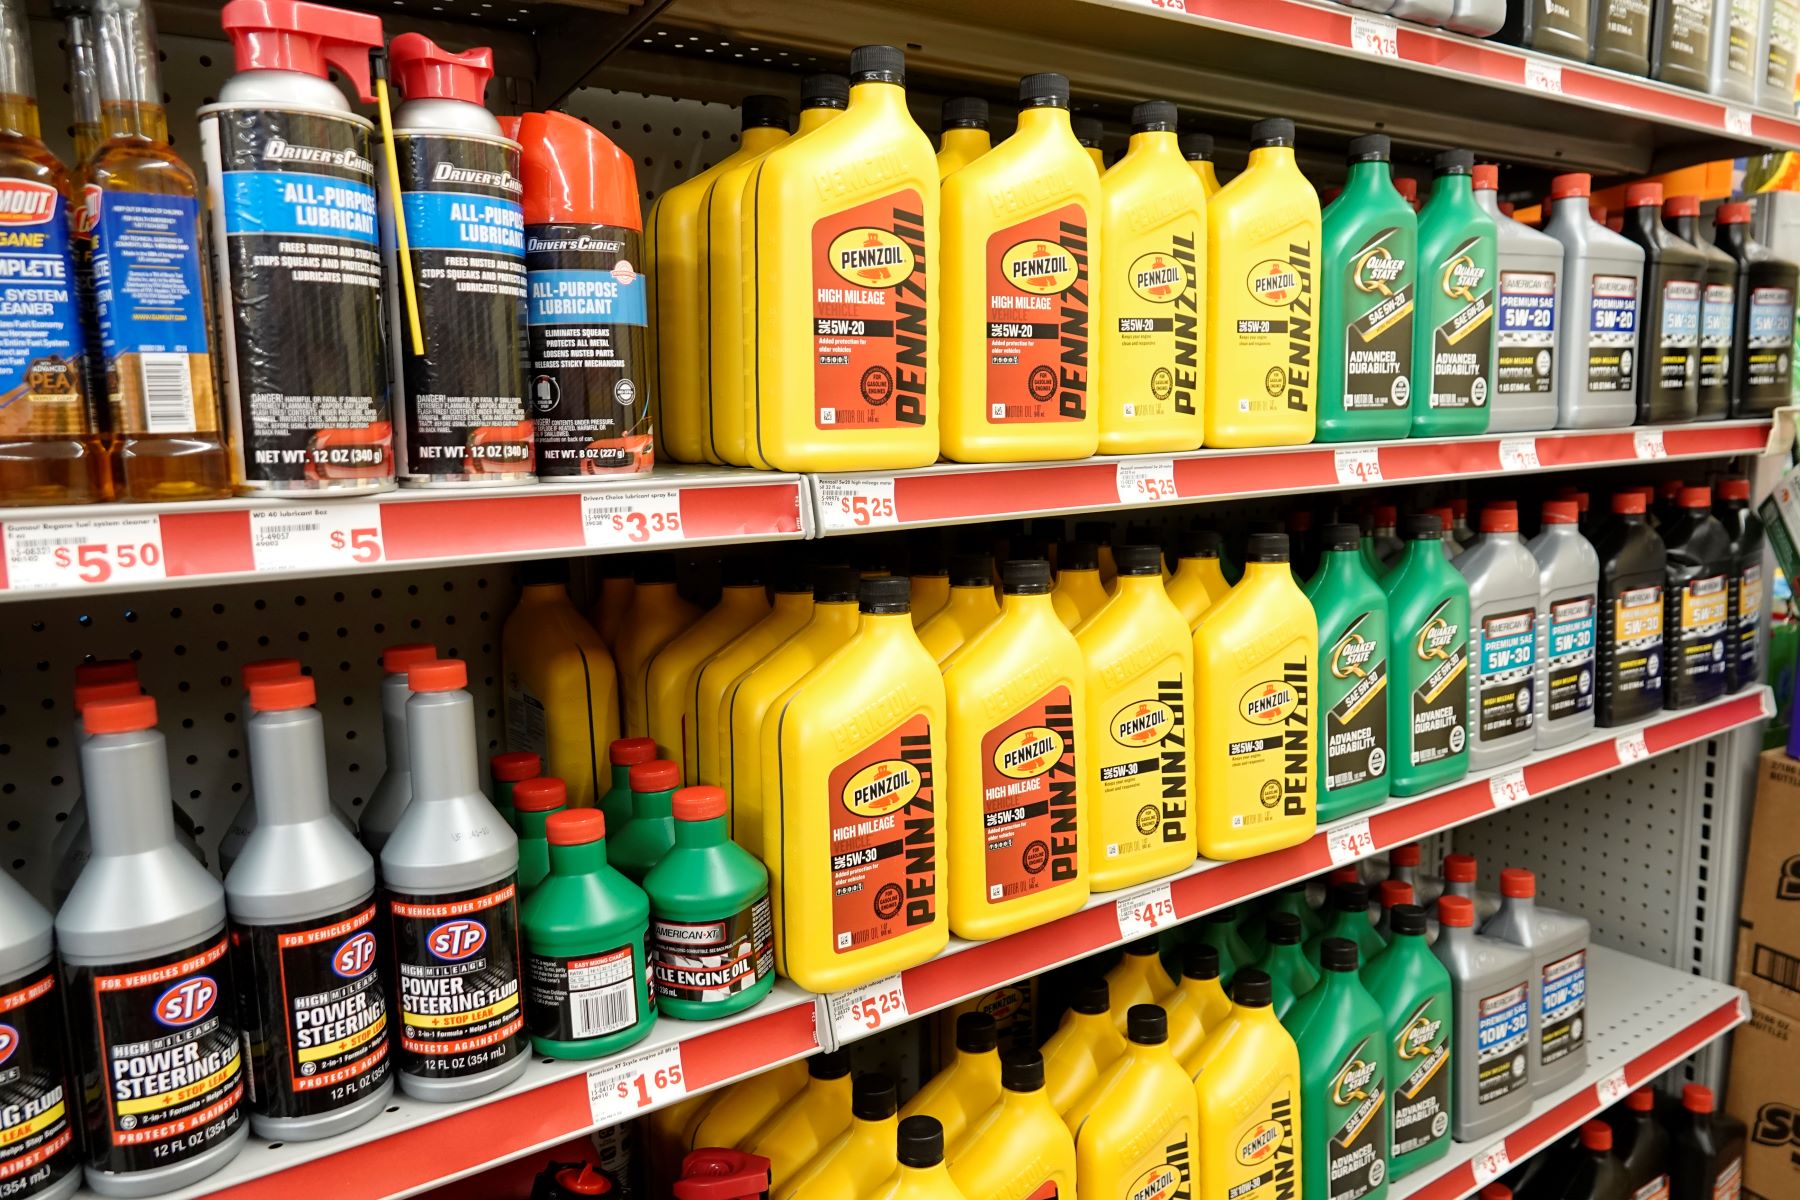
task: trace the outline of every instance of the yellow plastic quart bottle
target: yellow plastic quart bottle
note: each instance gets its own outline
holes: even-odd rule
[[[612,784],[605,749],[617,738],[620,722],[617,679],[612,658],[597,632],[568,598],[566,564],[558,560],[524,564],[518,602],[502,630],[506,749],[536,753],[543,761],[544,773],[565,780],[570,807],[591,807]]]
[[[1182,948],[1181,980],[1169,1002],[1170,1007],[1187,1007],[1197,1015],[1202,1033],[1201,1042],[1190,1047],[1187,1054],[1178,1056],[1191,1075],[1198,1069],[1195,1064],[1204,1044],[1205,1037],[1222,1024],[1231,1012],[1232,1005],[1220,982],[1219,954],[1217,948],[1207,943],[1192,943]]]
[[[1317,278],[1321,220],[1318,196],[1295,164],[1294,122],[1272,117],[1252,126],[1249,165],[1210,200],[1208,222],[1207,371],[1204,444],[1210,447],[1235,448],[1305,444],[1313,439],[1316,424]]]
[[[749,1077],[717,1094],[712,1102],[693,1116],[682,1135],[683,1151],[706,1147],[734,1147],[783,1107],[806,1086],[809,1078],[807,1060],[796,1060]]]
[[[652,1194],[664,1194],[675,1177],[681,1160],[691,1147],[684,1141],[685,1131],[708,1107],[722,1096],[722,1091],[687,1097],[667,1107],[658,1109],[647,1115],[642,1126],[647,1180]]]
[[[729,743],[727,704],[731,688],[742,676],[811,621],[813,604],[812,580],[803,565],[778,568],[784,575],[775,585],[772,605],[765,617],[753,624],[707,659],[694,674],[688,736],[695,748],[695,761],[691,772],[696,782],[723,787],[728,783],[724,771]]]
[[[904,53],[893,46],[864,46],[852,52],[850,104],[842,117],[767,154],[756,167],[747,195],[745,219],[756,264],[756,302],[745,307],[755,352],[749,368],[754,378],[755,440],[761,460],[782,471],[893,469],[929,465],[938,455],[937,299],[927,276],[938,269],[938,174],[930,141],[909,116],[904,89]]]
[[[1196,530],[1185,533],[1182,538],[1182,547],[1175,571],[1166,584],[1167,593],[1188,622],[1190,629],[1194,628],[1209,609],[1231,591],[1231,585],[1224,577],[1221,565],[1222,537],[1214,530]]]
[[[790,689],[771,710],[763,727],[764,860],[770,871],[779,972],[814,993],[842,990],[909,967],[936,955],[948,942],[948,921],[941,890],[936,782],[944,757],[945,699],[941,674],[910,624],[905,577],[881,577],[862,581],[858,630],[851,642]]]
[[[664,192],[651,208],[645,231],[653,317],[648,324],[653,368],[651,390],[657,406],[656,429],[658,450],[685,462],[704,462],[706,342],[702,340],[705,263],[702,233],[702,210],[712,184],[735,165],[761,154],[788,136],[788,101],[778,96],[754,95],[744,97],[738,148],[712,166]]]
[[[1216,1029],[1210,1029],[1191,1070],[1199,1112],[1198,1185],[1192,1194],[1241,1200],[1291,1200],[1301,1195],[1298,1153],[1300,1144],[1299,1063],[1295,1042],[1273,1013],[1270,977],[1258,968],[1243,968],[1234,976],[1232,1011]]]
[[[1214,141],[1213,136],[1202,131],[1180,132],[1178,139],[1182,154],[1200,180],[1206,196],[1209,201],[1221,190],[1221,184],[1217,176],[1214,160]]]
[[[1167,1016],[1158,1004],[1138,1004],[1129,1009],[1125,1050],[1064,1119],[1075,1140],[1078,1192],[1081,1197],[1118,1197],[1122,1200],[1172,1200],[1176,1196],[1206,1194],[1191,1189],[1198,1128],[1195,1085],[1167,1047]]]
[[[896,1152],[897,1166],[895,1173],[881,1185],[866,1195],[867,1200],[968,1200],[952,1180],[944,1161],[945,1137],[937,1121],[928,1115],[903,1118],[898,1127]]]
[[[1101,193],[1070,128],[1068,79],[1044,72],[1022,78],[1017,129],[996,148],[944,179],[942,198],[941,450],[945,457],[966,463],[1085,458],[1095,452],[1100,429],[1089,397],[1095,359],[1089,311],[1101,266],[1095,235]]]
[[[1078,142],[1083,148],[1095,170],[1097,178],[1104,175],[1107,169],[1102,145],[1105,131],[1104,123],[1100,119],[1090,116],[1077,116],[1072,119],[1071,125]]]
[[[1058,615],[1066,627],[1073,630],[1105,606],[1111,597],[1103,582],[1096,545],[1090,541],[1064,542],[1059,552],[1055,586],[1052,592],[1052,601]]]
[[[1193,638],[1180,612],[1169,599],[1160,576],[1160,551],[1154,546],[1130,545],[1116,547],[1117,591],[1108,604],[1075,631],[1087,663],[1088,733],[1082,767],[1087,828],[1089,885],[1094,892],[1115,890],[1178,871],[1192,862],[1196,853],[1193,795],[1194,767],[1189,754],[1193,705]]]
[[[951,561],[949,598],[937,614],[917,628],[919,640],[940,665],[974,636],[999,616],[1000,608],[993,589],[991,560],[985,555],[956,555]]]
[[[854,1077],[849,1127],[786,1180],[775,1179],[770,1194],[774,1200],[857,1200],[881,1186],[896,1171],[897,1093],[892,1078],[879,1072]]]
[[[806,1060],[809,1076],[806,1086],[741,1142],[738,1148],[770,1160],[772,1185],[792,1178],[818,1153],[848,1129],[851,1118],[852,1086],[848,1051],[817,1054]]]
[[[1088,897],[1080,763],[1081,740],[1087,736],[1084,659],[1075,637],[1059,620],[1050,599],[1050,573],[1047,561],[1034,559],[1006,562],[1002,613],[948,658],[943,671],[948,707],[948,857],[960,865],[948,880],[951,933],[969,940],[989,939],[1032,928],[1079,909]]]
[[[939,1050],[938,1066],[947,1066],[954,1053],[954,1036],[956,1020],[966,1013],[979,1012],[994,1018],[1000,1041],[1003,1045],[1027,1045],[1036,1042],[1036,1025],[1038,982],[1036,977],[1027,976],[1019,980],[988,989],[936,1014],[932,1040]]]
[[[1114,1022],[1109,1006],[1110,989],[1104,978],[1089,978],[1078,984],[1069,1007],[1056,1030],[1042,1047],[1046,1073],[1046,1090],[1052,1105],[1064,1115],[1079,1102],[1103,1072],[1124,1052],[1124,1039],[1119,1025]]]
[[[1202,445],[1204,381],[1207,207],[1201,183],[1181,154],[1176,135],[1177,111],[1172,103],[1154,100],[1135,106],[1127,152],[1102,178],[1101,242],[1105,265],[1099,295],[1098,403],[1100,452],[1118,454],[1186,451]]]
[[[983,1013],[966,1013],[958,1017],[955,1030],[955,1053],[952,1062],[926,1082],[901,1110],[901,1118],[924,1114],[936,1118],[944,1129],[947,1142],[953,1145],[969,1126],[1001,1098],[1001,1074],[997,1025],[993,1018]]]
[[[659,755],[681,765],[685,783],[695,783],[696,759],[691,706],[695,703],[694,680],[705,660],[770,613],[766,590],[746,563],[736,560],[727,564],[727,574],[717,605],[662,646],[651,658],[646,668],[646,698],[649,726],[647,735],[656,741]]]
[[[1122,1034],[1125,1029],[1127,1013],[1133,1005],[1151,1003],[1162,1005],[1174,995],[1177,985],[1161,961],[1157,940],[1151,936],[1128,944],[1123,949],[1123,957],[1106,975],[1113,1023]]]
[[[635,582],[629,572],[602,577],[600,596],[594,607],[592,623],[609,650],[614,647],[633,598]]]
[[[632,600],[614,646],[614,661],[620,683],[622,736],[649,737],[649,718],[646,690],[649,663],[657,651],[701,616],[701,610],[678,593],[672,562],[659,555],[644,556],[638,568]]]
[[[991,147],[989,128],[989,106],[987,100],[977,97],[949,97],[943,101],[940,140],[937,162],[940,180],[987,153]]]
[[[1073,1137],[1045,1091],[1045,1064],[1038,1050],[1017,1049],[1002,1057],[1000,1099],[970,1125],[961,1137],[952,1142],[948,1157],[951,1177],[968,1200],[1075,1200],[1076,1160]]]
[[[910,577],[914,607],[912,617],[915,627],[920,627],[948,603],[950,595],[950,580],[947,565],[939,554],[926,563],[915,559]]]
[[[1199,803],[1196,816],[1200,854],[1213,859],[1236,859],[1272,852],[1310,838],[1316,829],[1315,780],[1317,622],[1310,602],[1291,577],[1286,534],[1257,532],[1249,537],[1243,580],[1204,615],[1193,633],[1196,691],[1196,742],[1209,750],[1198,758]]]

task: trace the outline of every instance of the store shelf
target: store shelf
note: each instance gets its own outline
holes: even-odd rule
[[[1453,1146],[1448,1156],[1394,1184],[1389,1200],[1460,1200],[1567,1134],[1749,1018],[1748,998],[1737,988],[1687,974],[1596,945],[1590,949],[1588,969],[1588,1065],[1580,1078],[1534,1104],[1530,1117],[1504,1134]]]
[[[1499,771],[1472,773],[1459,783],[1414,797],[1392,800],[1370,812],[1327,826],[1306,842],[1278,852],[1227,863],[1200,860],[1185,871],[1144,887],[1094,897],[1083,910],[1038,928],[988,942],[971,943],[954,939],[945,953],[919,966],[826,998],[825,1032],[837,1046],[987,991],[1324,872],[1600,776],[1621,767],[1773,716],[1773,692],[1761,686],[1697,709],[1664,714],[1638,725],[1603,731]]]

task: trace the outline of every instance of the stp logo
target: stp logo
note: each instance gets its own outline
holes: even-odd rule
[[[13,1054],[19,1046],[21,1039],[16,1029],[10,1025],[0,1024],[0,1064],[4,1064]]]
[[[219,995],[219,987],[212,978],[205,976],[194,976],[171,987],[156,1001],[153,1012],[158,1022],[169,1027],[185,1027],[199,1021],[210,1012]]]
[[[360,977],[370,968],[376,957],[376,942],[373,934],[365,931],[354,936],[344,942],[333,955],[332,968],[337,975],[347,979]]]
[[[431,931],[427,938],[427,949],[436,957],[450,961],[459,961],[474,955],[486,942],[487,932],[484,926],[478,922],[462,919],[444,922]]]

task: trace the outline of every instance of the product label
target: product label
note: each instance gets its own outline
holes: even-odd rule
[[[1103,736],[1092,737],[1084,752],[1097,765],[1090,777],[1099,780],[1099,798],[1089,806],[1089,814],[1097,821],[1104,857],[1111,859],[1144,852],[1158,846],[1181,841],[1186,835],[1190,811],[1187,746],[1188,734],[1182,676],[1174,658],[1141,679],[1142,698],[1120,706],[1098,727]]]
[[[520,1001],[520,964],[516,885],[510,880],[498,886],[436,895],[388,894],[386,898],[397,970],[397,1000],[402,1029],[400,1070],[428,1079],[452,1079],[486,1072],[526,1051],[525,1022]]]
[[[1289,1200],[1300,1193],[1300,1177],[1295,1131],[1297,1115],[1293,1084],[1285,1081],[1222,1142],[1221,1152],[1209,1155],[1202,1168],[1226,1187],[1206,1190],[1211,1200]]]
[[[1734,285],[1709,283],[1704,286],[1700,341],[1700,387],[1705,388],[1725,387],[1729,381],[1734,313]]]
[[[1728,651],[1736,653],[1736,677],[1740,686],[1760,678],[1759,637],[1763,594],[1761,564],[1751,564],[1743,568],[1735,577],[1732,605],[1735,646]]]
[[[1789,367],[1794,335],[1794,300],[1792,290],[1784,287],[1758,286],[1749,290],[1745,353],[1746,387],[1778,386],[1785,394],[1789,384]]]
[[[382,267],[368,121],[313,113],[235,108],[212,113],[201,122],[202,152],[218,198],[213,221],[224,277],[218,295],[224,374],[246,479],[255,483],[386,477],[393,471],[388,375],[384,352]]]
[[[1061,1193],[1055,1181],[1051,1180],[1043,1183],[1036,1189],[1027,1195],[1025,1200],[1059,1200]]]
[[[1345,333],[1344,406],[1347,412],[1406,409],[1410,400],[1414,306],[1412,265],[1404,251],[1399,228],[1387,227],[1373,234],[1356,252],[1346,276],[1345,313],[1349,316]]]
[[[1496,371],[1498,391],[1502,394],[1543,395],[1553,391],[1556,332],[1557,275],[1552,272],[1502,271],[1499,282],[1499,325]]]
[[[833,932],[834,951],[842,953],[874,945],[931,923],[937,912],[937,835],[934,780],[929,721],[921,712],[841,762],[828,776]]]
[[[1477,1099],[1480,1106],[1492,1103],[1529,1086],[1529,1058],[1526,1048],[1530,1035],[1531,1018],[1528,983],[1522,982],[1516,986],[1480,999],[1477,1006],[1477,1046],[1478,1054]]]
[[[1713,1189],[1713,1200],[1739,1200],[1742,1190],[1743,1161],[1741,1157],[1733,1159],[1722,1168],[1715,1179]]]
[[[1599,6],[1599,16],[1594,33],[1596,45],[1626,53],[1634,53],[1642,57],[1648,44],[1650,21],[1650,0],[1596,0]]]
[[[1709,30],[1712,20],[1712,0],[1671,0],[1667,7],[1663,32],[1663,55],[1672,58],[1687,58],[1690,65],[1702,71],[1706,69],[1711,53]]]
[[[547,714],[543,702],[532,693],[515,671],[509,670],[506,677],[505,713],[507,750],[513,752],[532,752],[544,758],[548,753],[547,731]]]
[[[1670,611],[1666,621],[1676,634],[1669,648],[1670,658],[1668,688],[1683,704],[1722,693],[1725,684],[1727,636],[1730,612],[1728,576],[1716,575],[1693,580],[1669,594]]]
[[[1641,704],[1660,708],[1663,688],[1663,639],[1664,617],[1663,589],[1660,585],[1623,590],[1612,602],[1612,636],[1603,643],[1601,667],[1604,681],[1617,702],[1633,693],[1644,692]]]
[[[0,1197],[30,1197],[78,1167],[79,1156],[75,1138],[69,1070],[65,1054],[61,1000],[53,971],[48,969],[0,984]]]
[[[1651,1180],[1640,1187],[1633,1193],[1631,1200],[1670,1200],[1670,1177],[1666,1174],[1662,1174]]]
[[[655,1005],[643,967],[643,943],[619,945],[599,952],[570,956],[546,955],[528,952],[525,961],[525,1022],[530,1035],[551,1041],[570,1042],[611,1035],[632,1027]]]
[[[1657,369],[1657,387],[1663,390],[1683,390],[1692,379],[1695,368],[1695,352],[1699,342],[1700,328],[1701,285],[1697,281],[1669,280],[1664,283],[1662,302],[1662,327],[1660,331],[1660,357]]]
[[[1437,994],[1428,997],[1401,1022],[1392,1044],[1395,1075],[1392,1114],[1392,1152],[1396,1156],[1422,1150],[1447,1136],[1449,1129],[1452,1042],[1446,997]]]
[[[1781,0],[1764,0],[1769,6],[1768,35],[1765,70],[1765,80],[1778,94],[1785,94],[1795,76],[1796,36],[1800,31],[1796,29],[1796,12],[1792,5]]]
[[[1594,678],[1594,657],[1596,642],[1596,598],[1591,594],[1549,602],[1547,612],[1546,717],[1553,722],[1587,712],[1593,706]]]
[[[1134,257],[1124,264],[1124,288],[1118,293],[1116,341],[1108,353],[1119,357],[1110,364],[1129,363],[1132,369],[1115,376],[1128,384],[1119,411],[1125,421],[1146,417],[1191,416],[1197,412],[1201,370],[1199,340],[1200,281],[1196,265],[1205,225],[1191,212],[1188,235],[1170,232],[1167,245]]]
[[[923,426],[926,422],[928,264],[925,257],[924,208],[917,191],[906,189],[827,216],[813,226],[814,417],[817,428],[899,428]]]
[[[1386,1066],[1379,1042],[1373,1037],[1362,1042],[1339,1064],[1331,1080],[1328,1095],[1330,1107],[1324,1114],[1329,1124],[1329,1139],[1326,1144],[1328,1200],[1359,1200],[1385,1183],[1390,1146]]]
[[[1494,362],[1493,281],[1491,237],[1485,264],[1477,259],[1483,239],[1473,236],[1455,249],[1442,264],[1435,282],[1443,297],[1439,302],[1445,318],[1434,328],[1428,402],[1432,409],[1454,410],[1483,407],[1488,401],[1491,387],[1490,373]]]
[[[1533,689],[1535,675],[1536,611],[1530,608],[1486,615],[1476,623],[1478,673],[1474,682],[1475,727],[1477,739],[1483,744],[1531,730],[1534,716]]]
[[[1256,262],[1244,276],[1243,291],[1228,305],[1235,310],[1235,320],[1216,322],[1228,335],[1226,344],[1208,352],[1220,354],[1241,365],[1232,375],[1261,383],[1240,396],[1221,398],[1241,415],[1311,412],[1313,397],[1313,359],[1317,341],[1313,268],[1314,247],[1310,241],[1288,243],[1285,256]]]
[[[1137,1162],[1119,1172],[1119,1178],[1129,1181],[1119,1194],[1120,1200],[1178,1200],[1191,1194],[1191,1137],[1185,1121],[1156,1137],[1143,1136],[1132,1143],[1132,1148],[1145,1147]]]
[[[530,474],[534,460],[534,427],[525,401],[528,349],[526,264],[518,147],[508,142],[463,136],[395,132],[394,137],[425,355],[413,355],[396,270],[391,342],[398,368],[402,418],[395,429],[401,477],[447,481],[493,475]]]
[[[991,904],[1044,892],[1076,879],[1077,874],[1078,822],[1076,738],[1070,689],[1060,685],[984,733],[981,740],[986,896]]]
[[[1313,707],[1307,679],[1311,646],[1294,643],[1261,664],[1244,663],[1252,678],[1261,674],[1237,699],[1235,719],[1224,723],[1229,740],[1225,748],[1231,826],[1235,831],[1307,816],[1314,794],[1314,750],[1311,742]]]
[[[1592,278],[1590,292],[1587,367],[1587,388],[1594,392],[1628,392],[1633,390],[1638,306],[1638,279],[1624,275],[1595,274]]]
[[[644,262],[640,231],[612,225],[546,224],[526,228],[530,337],[530,374],[528,380],[539,476],[550,478],[631,473],[650,469],[652,437],[646,391],[647,279],[638,266]]]
[[[1327,652],[1324,667],[1345,691],[1326,711],[1324,769],[1326,791],[1351,787],[1385,775],[1388,740],[1387,685],[1387,648],[1379,641],[1385,632],[1370,611],[1357,615]]]
[[[1468,664],[1468,642],[1466,624],[1451,599],[1444,600],[1416,633],[1409,650],[1414,659],[1413,676],[1420,678],[1410,697],[1409,761],[1414,767],[1430,764],[1462,752],[1466,746],[1468,691],[1465,675]]]
[[[96,308],[115,431],[148,435],[217,432],[217,410],[197,242],[199,203],[194,197],[110,191],[91,185],[84,189],[84,221],[92,231],[92,263]]]
[[[721,1002],[751,989],[774,970],[773,928],[770,898],[766,892],[748,907],[719,920],[698,922],[680,922],[656,918],[650,924],[650,965],[652,986],[657,996],[695,1003]]]
[[[91,418],[85,378],[86,347],[69,232],[68,206],[61,191],[50,185],[26,180],[0,180],[0,437],[11,438],[81,434],[88,431]]]
[[[371,900],[331,919],[273,926],[233,924],[233,968],[250,1060],[251,1106],[256,1113],[279,1118],[310,1117],[337,1111],[379,1087],[391,1072],[389,1009],[381,975],[375,930],[376,906]]]
[[[991,234],[986,247],[987,420],[993,424],[1081,421],[1087,414],[1089,317],[1088,216],[1081,204],[1070,204]]]
[[[214,941],[182,952],[104,968],[65,966],[73,1031],[85,1105],[88,1163],[100,1171],[123,1174],[170,1166],[200,1155],[232,1136],[246,1118],[242,1039],[235,1018],[227,936],[221,932]]]
[[[1540,1064],[1547,1066],[1585,1046],[1586,949],[1582,949],[1545,965],[1541,973],[1541,995],[1540,1020],[1542,1025]]]

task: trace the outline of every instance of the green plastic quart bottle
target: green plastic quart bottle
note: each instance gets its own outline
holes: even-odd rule
[[[1409,796],[1456,781],[1467,772],[1469,597],[1467,581],[1445,556],[1442,539],[1443,519],[1433,514],[1412,514],[1406,520],[1407,547],[1403,557],[1382,583],[1389,602],[1392,678],[1389,688],[1389,789],[1393,796]]]
[[[1361,882],[1345,882],[1332,886],[1327,905],[1328,917],[1325,930],[1307,942],[1306,957],[1315,966],[1321,966],[1321,954],[1324,943],[1333,937],[1348,940],[1355,944],[1364,961],[1371,959],[1383,951],[1387,945],[1369,919],[1369,887]]]
[[[538,753],[525,751],[497,754],[490,758],[490,771],[493,783],[492,794],[494,807],[516,832],[517,822],[512,796],[516,783],[541,776],[542,764]]]
[[[1260,960],[1267,951],[1266,932],[1266,918],[1278,912],[1292,913],[1301,923],[1304,941],[1324,929],[1324,922],[1308,901],[1306,884],[1302,882],[1290,885],[1267,897],[1267,906],[1252,920],[1239,922],[1239,935],[1252,954],[1254,961]]]
[[[1207,913],[1194,925],[1198,933],[1191,941],[1214,946],[1219,953],[1221,985],[1228,988],[1238,969],[1255,963],[1251,952],[1236,930],[1236,912],[1228,908]]]
[[[611,774],[611,786],[597,802],[615,842],[632,817],[632,795],[629,780],[630,769],[634,766],[652,761],[656,758],[655,740],[648,737],[616,739],[609,746],[609,759]]]
[[[1356,945],[1345,938],[1326,938],[1321,950],[1322,983],[1298,1001],[1281,1021],[1295,1040],[1301,1066],[1302,1196],[1327,1200],[1384,1200],[1388,1193],[1391,1130],[1389,1089],[1392,1073],[1384,1012],[1357,975],[1360,958]]]
[[[646,895],[608,863],[604,816],[592,807],[554,813],[545,824],[550,853],[550,872],[523,907],[521,927],[526,948],[524,978],[526,1025],[536,1052],[553,1058],[586,1059],[614,1053],[644,1038],[658,1015],[649,984],[646,951],[650,909]]]
[[[1414,389],[1411,437],[1479,435],[1487,430],[1494,388],[1495,346],[1496,225],[1472,197],[1473,155],[1467,150],[1449,150],[1436,155],[1432,194],[1418,216],[1419,295],[1414,331]]]
[[[1443,1156],[1450,1148],[1453,1098],[1451,977],[1427,944],[1427,913],[1423,907],[1407,904],[1394,907],[1389,914],[1392,936],[1387,950],[1361,968],[1362,982],[1382,1012],[1391,1064],[1391,1177],[1397,1179]]]
[[[741,1011],[768,994],[774,983],[773,927],[768,872],[760,861],[730,840],[727,830],[728,801],[722,787],[696,786],[678,790],[673,797],[674,845],[646,875],[642,885],[651,905],[651,981],[660,1009],[670,1017],[683,1020],[710,1020]]]
[[[1285,1016],[1299,998],[1307,994],[1320,982],[1320,972],[1307,957],[1304,946],[1306,939],[1305,928],[1298,917],[1290,912],[1273,912],[1268,915],[1265,924],[1266,953],[1258,965],[1270,978],[1273,1004],[1277,1018]]]
[[[640,886],[650,870],[675,844],[672,798],[682,781],[681,766],[670,760],[656,759],[629,767],[629,785],[632,795],[632,818],[611,840],[609,859],[618,870]]]
[[[1335,523],[1324,528],[1319,569],[1304,589],[1318,619],[1320,635],[1317,711],[1321,716],[1317,801],[1319,821],[1323,824],[1380,804],[1388,798],[1388,675],[1389,671],[1388,600],[1377,578],[1370,574],[1362,551],[1359,526]]]
[[[1323,277],[1319,291],[1320,337],[1317,442],[1339,442],[1405,438],[1413,422],[1414,323],[1417,259],[1417,218],[1411,206],[1392,185],[1389,137],[1376,133],[1354,139],[1349,145],[1349,171],[1342,192],[1323,212]]]
[[[546,833],[546,822],[551,815],[567,808],[567,791],[565,781],[554,777],[540,777],[520,781],[513,786],[512,795],[515,828],[519,839],[519,888],[522,896],[528,896],[550,872],[549,848]]]

